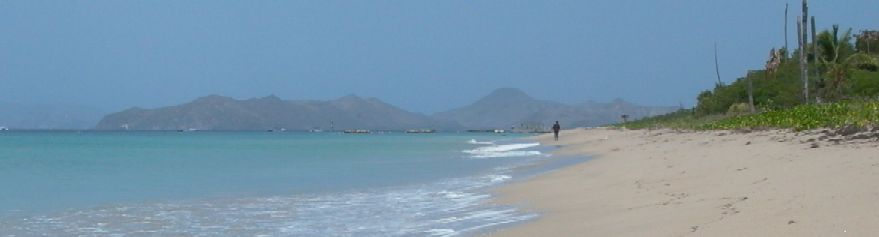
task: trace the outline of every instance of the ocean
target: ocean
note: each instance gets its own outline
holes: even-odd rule
[[[537,214],[524,212],[512,206],[492,204],[490,188],[527,175],[523,167],[546,163],[553,159],[540,144],[514,134],[445,133],[425,134],[394,133],[359,135],[336,133],[254,132],[13,132],[0,132],[0,236],[454,236],[469,235],[535,218]]]

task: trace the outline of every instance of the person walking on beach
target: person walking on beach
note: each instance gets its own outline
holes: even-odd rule
[[[555,141],[558,141],[559,136],[560,126],[558,121],[556,121],[552,128],[554,135]]]

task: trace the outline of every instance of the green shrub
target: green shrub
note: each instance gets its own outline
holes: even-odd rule
[[[727,129],[758,128],[781,128],[799,130],[806,130],[827,127],[833,128],[848,125],[854,125],[860,127],[875,126],[879,125],[879,102],[875,101],[858,101],[856,102],[842,102],[827,104],[815,104],[803,105],[788,109],[773,110],[758,114],[734,117],[698,126],[697,129]]]
[[[681,109],[679,111],[663,115],[655,116],[625,123],[614,125],[617,127],[624,127],[630,129],[651,129],[660,128],[683,129],[694,129],[698,126],[723,119],[727,117],[726,115],[720,115],[698,116],[695,113],[693,109]]]
[[[730,106],[727,112],[728,115],[741,115],[750,113],[750,108],[748,104],[746,103],[737,103]]]

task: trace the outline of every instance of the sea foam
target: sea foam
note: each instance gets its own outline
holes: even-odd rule
[[[480,145],[493,145],[496,143],[489,141],[480,141],[473,139],[472,139],[467,143],[471,144]]]
[[[0,229],[13,236],[49,235],[60,236],[86,235],[91,236],[119,236],[131,234],[206,236],[433,236],[458,236],[472,234],[494,227],[535,218],[535,214],[523,213],[510,206],[490,204],[491,195],[482,189],[510,180],[511,176],[498,168],[498,173],[451,179],[429,184],[340,193],[204,200],[117,205],[75,210],[48,215],[19,218],[0,219]]]
[[[540,146],[540,143],[517,143],[513,144],[495,145],[480,147],[475,149],[462,151],[465,153],[470,154],[472,158],[495,158],[514,157],[537,156],[543,154],[539,151],[533,150],[522,150],[525,149]]]

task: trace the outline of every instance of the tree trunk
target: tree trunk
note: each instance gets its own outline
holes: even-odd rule
[[[718,86],[722,85],[721,77],[720,76],[719,70],[718,55],[717,44],[715,41],[714,48],[714,57],[715,65],[717,80],[717,84]]]
[[[749,105],[749,109],[752,114],[755,113],[756,113],[756,108],[754,104],[753,91],[753,83],[752,74],[749,70],[749,72],[746,77],[747,77],[748,81],[748,89]]]
[[[788,46],[788,8],[789,4],[787,2],[785,5],[784,25],[784,33],[785,49],[785,53],[784,58],[787,59],[788,57],[788,53],[790,52],[790,48]]]
[[[803,83],[803,99],[804,103],[808,103],[808,88],[805,58],[806,51],[805,49],[804,36],[803,32],[804,30],[804,26],[800,18],[803,17],[798,17],[797,25],[798,33],[799,62],[800,66],[800,76]]]
[[[808,11],[808,5],[807,0],[803,0],[803,15],[801,20],[802,22],[801,30],[802,28],[801,53],[801,69],[802,73],[803,87],[804,103],[810,103],[809,97],[808,68],[807,54],[808,36],[808,18],[809,20]]]
[[[812,56],[817,64],[818,61],[818,33],[816,33],[815,28],[815,18],[813,15],[812,20]]]
[[[815,18],[813,15],[811,18],[811,29],[812,43],[811,41],[813,59],[814,65],[813,71],[814,73],[814,80],[819,81],[820,81],[820,69],[818,65],[819,61],[818,56],[819,58],[817,43],[816,23]],[[816,101],[817,103],[817,98]]]

